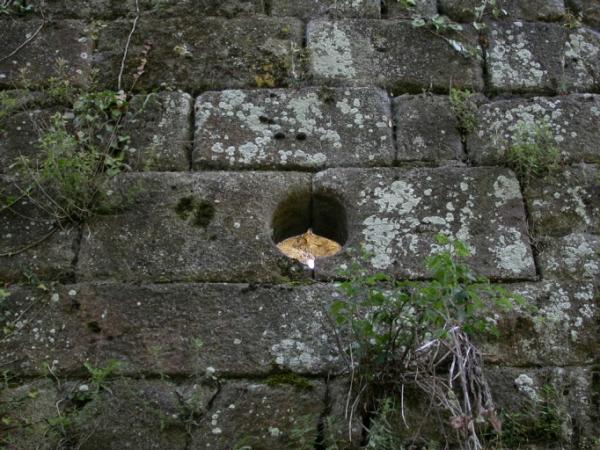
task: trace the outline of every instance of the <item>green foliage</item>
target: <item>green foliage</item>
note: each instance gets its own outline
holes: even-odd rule
[[[470,343],[470,337],[483,334],[498,335],[493,314],[524,303],[522,298],[511,295],[499,286],[492,285],[487,278],[476,275],[464,261],[470,254],[469,248],[462,242],[440,234],[437,238],[438,251],[428,258],[426,263],[431,279],[422,282],[398,281],[380,273],[372,275],[357,262],[341,274],[347,281],[339,283],[345,299],[336,299],[331,305],[330,313],[338,338],[347,337],[348,344],[343,350],[356,386],[365,397],[364,407],[374,404],[386,411],[375,424],[374,432],[383,442],[379,448],[388,448],[385,439],[393,439],[384,432],[389,427],[386,418],[392,411],[392,404],[384,402],[381,396],[388,397],[397,393],[394,388],[406,384],[412,384],[430,397],[431,404],[441,404],[456,424],[464,417],[472,417],[474,421],[498,423],[482,369],[478,350]],[[455,376],[468,381],[459,386],[452,381],[447,383],[431,369],[443,363],[451,355],[460,365]],[[461,397],[480,398],[481,408],[464,410],[457,399]],[[464,440],[478,440],[475,430],[453,424],[454,429],[464,432]],[[398,444],[390,440],[389,449]]]
[[[503,425],[502,432],[490,441],[501,448],[521,448],[528,445],[543,442],[559,443],[564,441],[563,425],[569,421],[567,415],[560,407],[561,397],[551,384],[544,384],[540,390],[539,399],[532,399],[528,398],[526,403],[517,411],[506,411],[502,413]]]
[[[504,289],[493,285],[486,278],[475,275],[469,266],[462,261],[471,253],[462,241],[452,241],[443,235],[438,235],[438,244],[442,250],[428,259],[426,265],[433,279],[423,282],[396,281],[383,274],[370,275],[357,264],[343,274],[348,280],[341,283],[341,289],[349,300],[336,300],[332,305],[330,312],[337,326],[349,326],[355,344],[352,349],[353,357],[369,378],[380,378],[395,367],[402,366],[411,349],[415,349],[432,339],[447,337],[450,328],[457,326],[472,335],[478,333],[497,333],[493,322],[486,320],[486,316],[495,306],[504,309],[511,308],[515,299],[510,297]]]
[[[26,0],[3,0],[0,4],[0,15],[23,15],[34,11],[33,5],[27,5]]]
[[[506,155],[506,159],[508,164],[515,172],[523,184],[527,185],[532,178],[545,176],[553,172],[559,167],[560,159],[560,153],[553,134],[549,124],[545,121],[532,124],[520,123],[512,144],[508,149]]]
[[[373,418],[369,430],[369,441],[365,449],[380,450],[395,450],[403,448],[403,444],[394,431],[394,426],[391,422],[392,417],[397,413],[394,399],[386,396],[379,404],[376,413]]]
[[[18,99],[9,91],[0,91],[0,134],[5,133],[5,123],[8,117],[16,111],[19,105]]]
[[[465,135],[473,132],[477,125],[477,108],[472,99],[473,93],[468,90],[463,90],[452,88],[450,92],[450,101],[452,110],[458,122],[459,131]]]
[[[78,222],[93,214],[95,204],[105,194],[107,182],[124,169],[123,156],[128,144],[128,137],[119,134],[119,125],[127,105],[124,94],[110,91],[76,94],[72,117],[66,114],[57,113],[52,118],[49,126],[42,135],[39,142],[39,154],[33,159],[21,157],[19,161],[19,168],[25,182],[25,187],[21,188],[35,204],[47,212],[59,222],[64,220]],[[56,87],[55,95],[67,100],[74,94]]]
[[[87,369],[90,376],[90,383],[92,387],[91,394],[96,394],[100,392],[100,390],[104,388],[106,380],[119,368],[120,362],[116,360],[110,360],[105,367],[96,367],[92,366],[89,362],[84,362],[84,367]]]

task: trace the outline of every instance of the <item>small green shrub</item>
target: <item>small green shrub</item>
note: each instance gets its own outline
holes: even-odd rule
[[[528,185],[532,178],[542,177],[552,173],[559,167],[560,159],[560,153],[550,126],[547,122],[536,122],[530,125],[524,123],[520,123],[513,139],[513,143],[509,147],[506,153],[506,160],[508,164],[514,171],[524,185]]]
[[[475,129],[477,125],[477,105],[472,101],[473,94],[468,90],[463,90],[452,88],[449,95],[452,110],[458,121],[458,127],[460,132],[464,135],[472,133]]]
[[[345,299],[333,301],[330,313],[338,338],[346,337],[346,344],[341,346],[358,393],[354,403],[364,410],[381,403],[383,398],[398,394],[405,385],[415,387],[429,398],[432,404],[441,405],[449,417],[447,424],[467,442],[479,441],[474,423],[489,423],[498,430],[499,423],[482,367],[482,356],[470,340],[475,335],[497,333],[494,321],[487,319],[499,310],[507,310],[523,300],[490,283],[485,277],[477,276],[464,260],[470,253],[468,247],[460,241],[452,241],[444,235],[439,235],[437,241],[440,251],[427,259],[431,280],[421,282],[397,281],[383,274],[370,275],[358,261],[342,274],[347,280],[339,284]],[[438,375],[435,368],[443,364],[446,368],[449,361],[455,361],[450,365],[452,374]],[[468,402],[458,402],[459,398],[469,398]]]

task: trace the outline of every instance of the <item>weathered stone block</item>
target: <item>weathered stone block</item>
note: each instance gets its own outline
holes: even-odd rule
[[[565,366],[594,364],[598,335],[596,324],[599,316],[596,302],[597,290],[591,282],[567,282],[545,281],[540,283],[530,283],[505,286],[508,290],[521,296],[526,302],[525,306],[505,312],[500,312],[492,318],[497,324],[499,334],[498,338],[490,337],[482,341],[481,346],[487,361],[496,364],[508,364],[520,366],[550,366],[554,365]]]
[[[465,157],[457,118],[452,111],[448,97],[423,95],[419,96],[404,95],[394,99],[394,118],[396,126],[396,137],[398,149],[398,161],[433,161],[437,162],[450,160],[462,161]]]
[[[34,160],[39,150],[38,145],[41,131],[49,126],[51,117],[58,110],[46,109],[34,109],[27,111],[22,111],[11,115],[3,121],[3,138],[0,142],[0,173],[8,174],[12,174],[16,173],[14,165],[23,157]]]
[[[544,278],[553,278],[579,280],[591,280],[598,284],[600,273],[600,236],[578,233],[574,233],[558,238],[547,238],[543,240],[538,259],[541,272]]]
[[[85,360],[103,367],[112,359],[121,362],[116,373],[132,375],[139,373],[169,375],[204,374],[208,369],[220,376],[269,374],[274,368],[308,374],[323,374],[341,369],[336,341],[325,316],[330,301],[336,294],[332,286],[272,287],[258,287],[236,284],[171,284],[167,285],[81,284],[61,287],[49,294],[29,289],[12,288],[0,311],[0,323],[13,331],[0,342],[0,363],[14,374],[30,375],[45,373],[44,363],[54,365],[56,373],[72,373],[81,371]]]
[[[589,24],[594,27],[600,27],[600,4],[595,0],[566,0],[567,6],[573,11],[582,15],[584,22]]]
[[[75,244],[79,235],[79,229],[69,224],[60,227],[52,216],[32,201],[25,193],[28,186],[23,184],[12,178],[0,176],[0,225],[0,279],[6,282],[22,279],[26,273],[32,274],[41,279],[49,279],[60,280],[68,279],[74,273],[72,264],[75,258]],[[6,206],[9,198],[18,199],[11,207]]]
[[[85,26],[83,22],[69,20],[45,23],[41,29],[42,22],[38,20],[23,21],[7,20],[2,22],[2,26],[0,30],[0,40],[4,45],[3,56],[15,50],[40,29],[39,33],[34,38],[11,57],[0,62],[0,87],[11,88],[25,86],[29,88],[48,85],[49,78],[59,76],[67,79],[76,85],[81,86],[86,85],[90,75],[93,44],[85,31]]]
[[[72,432],[77,438],[78,449],[87,450],[117,450],[125,448],[142,450],[151,449],[163,449],[184,450],[187,446],[186,428],[192,427],[192,421],[205,413],[210,402],[217,392],[217,388],[203,385],[177,385],[171,382],[160,380],[142,380],[121,379],[107,382],[98,395],[94,397],[72,416]],[[75,384],[74,389],[78,389],[88,384]]]
[[[212,167],[243,168],[314,168],[342,166],[371,166],[392,165],[395,154],[391,124],[390,102],[385,92],[372,88],[345,89],[307,88],[298,90],[268,90],[211,92],[200,96],[196,103],[196,124],[195,147],[193,157],[195,168]]]
[[[534,135],[536,127],[546,128],[555,141],[563,159],[568,162],[600,162],[600,150],[596,144],[600,138],[600,129],[595,125],[600,119],[600,96],[588,94],[577,94],[567,96],[551,98],[538,97],[527,99],[504,100],[483,105],[479,108],[477,129],[467,139],[469,157],[478,164],[496,164],[505,162],[505,156],[507,149],[529,135]]]
[[[148,89],[163,86],[180,88],[189,92],[196,92],[208,89],[252,87],[278,87],[285,86],[299,79],[301,68],[298,59],[302,49],[303,27],[299,19],[260,17],[227,20],[213,17],[197,18],[192,16],[164,19],[145,14],[140,20],[129,49],[123,85],[129,87],[140,65],[140,58],[147,52],[145,70],[136,85],[138,89]],[[131,29],[131,23],[127,21],[114,21],[100,31],[96,53],[96,58],[102,84],[115,89],[123,53],[123,46]]]
[[[529,23],[515,22],[506,24],[496,23],[491,28],[487,64],[491,90],[499,92],[548,92],[552,93],[587,92],[598,90],[600,85],[597,74],[600,70],[600,36],[590,29],[582,28],[570,30],[559,24]]]
[[[357,250],[362,246],[371,254],[367,263],[368,269],[390,273],[399,278],[421,278],[427,276],[424,259],[439,248],[435,243],[435,237],[440,231],[465,241],[474,251],[470,262],[479,273],[497,279],[530,279],[535,277],[535,269],[526,229],[524,208],[518,181],[510,171],[496,168],[469,169],[445,167],[441,168],[360,170],[356,169],[333,169],[321,172],[315,176],[313,190],[335,193],[346,207],[349,232],[345,248]],[[321,277],[334,276],[341,265],[348,262],[348,251],[337,256],[316,261],[316,274]]]
[[[532,180],[525,192],[529,215],[532,220],[532,229],[537,236],[561,236],[571,233],[578,232],[600,234],[600,170],[598,166],[581,164],[564,168],[561,172],[546,178]]]
[[[0,427],[0,445],[7,448],[17,450],[27,450],[31,449],[48,450],[55,449],[59,445],[60,437],[49,425],[48,421],[52,419],[58,419],[58,413],[56,405],[60,398],[54,384],[49,380],[40,380],[14,387],[3,387],[0,391],[0,419],[2,423]]]
[[[438,13],[437,0],[417,0],[415,7],[405,7],[399,0],[383,0],[383,8],[387,18],[410,18],[414,15],[418,15],[424,17],[431,17]]]
[[[330,15],[334,17],[380,18],[381,14],[381,6],[379,0],[307,0],[300,1],[296,0],[273,0],[271,3],[271,14],[274,16],[282,16],[286,17],[290,16],[299,17],[306,19],[314,18],[325,15]]]
[[[565,15],[565,6],[563,0],[499,0],[496,3],[500,13],[495,17],[493,13],[493,8],[489,3],[486,8],[484,19],[490,18],[495,20],[502,19],[514,20],[519,19],[534,21],[552,21],[559,20]],[[439,5],[441,13],[447,15],[451,18],[458,21],[471,21],[475,19],[477,12],[476,8],[481,6],[482,2],[478,0],[440,0]]]
[[[280,253],[271,239],[271,219],[277,207],[291,192],[308,192],[311,180],[310,174],[271,172],[205,172],[196,174],[174,173],[148,173],[124,175],[115,181],[112,196],[118,204],[112,214],[97,217],[88,223],[89,231],[82,240],[77,272],[84,279],[106,279],[160,281],[185,281],[270,282],[310,278],[309,271]]]
[[[130,103],[129,109],[123,123],[122,134],[130,136],[131,151],[127,156],[127,163],[135,170],[178,171],[189,171],[189,156],[193,138],[191,119],[193,100],[189,94],[178,92],[163,92],[161,93],[135,96]]]
[[[259,382],[243,381],[233,381],[225,384],[214,402],[210,411],[210,418],[202,423],[199,429],[193,433],[191,447],[196,448],[207,448],[219,450],[227,450],[235,448],[302,448],[312,447],[316,441],[319,418],[325,408],[325,386],[320,381],[311,381],[314,387],[305,391],[293,386],[270,386]]]
[[[408,21],[374,20],[341,20],[333,22],[316,19],[308,24],[307,36],[310,55],[310,71],[317,82],[358,85],[370,85],[374,84],[385,87],[397,93],[408,92],[419,92],[424,89],[445,92],[450,85],[459,88],[470,88],[479,92],[483,87],[482,70],[479,57],[465,55],[453,48],[450,42],[424,29],[415,29]],[[474,33],[466,31],[453,37],[456,41],[460,41],[465,48],[477,49],[477,39]]]

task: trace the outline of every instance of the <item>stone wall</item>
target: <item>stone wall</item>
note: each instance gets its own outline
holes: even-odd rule
[[[496,399],[502,408],[520,404],[551,383],[559,394],[558,404],[569,416],[563,427],[566,448],[597,449],[600,425],[598,294],[600,273],[600,5],[596,0],[499,0],[508,15],[484,18],[488,26],[479,32],[470,24],[475,0],[423,0],[417,8],[425,16],[441,12],[464,24],[464,31],[444,36],[410,24],[410,13],[393,0],[196,0],[29,0],[34,13],[0,16],[0,93],[18,105],[1,113],[0,186],[5,195],[16,194],[13,161],[21,154],[36,159],[39,125],[66,106],[52,103],[45,93],[59,57],[67,62],[62,74],[75,85],[117,90],[124,49],[139,9],[123,68],[124,87],[128,90],[143,57],[147,60],[123,125],[131,139],[130,170],[114,179],[111,195],[130,197],[127,207],[63,229],[44,240],[52,219],[24,198],[10,209],[0,207],[0,279],[12,294],[0,304],[0,370],[9,381],[0,393],[1,439],[6,448],[156,449],[311,448],[327,433],[347,441],[348,431],[341,426],[347,389],[344,368],[325,311],[336,293],[337,272],[363,244],[370,253],[369,268],[405,279],[425,278],[424,263],[440,231],[469,243],[473,268],[538,306],[536,313],[518,310],[498,317],[502,337],[482,343]],[[545,120],[565,162],[556,179],[535,179],[525,187],[507,167],[506,152],[520,126],[533,124]],[[340,255],[318,261],[313,271],[279,253],[273,241],[279,207],[294,204],[284,220],[291,229],[308,225],[337,233],[345,248]],[[451,87],[475,91],[477,125],[468,132],[462,129],[447,95]],[[120,363],[94,396],[88,368],[105,368],[113,359]],[[13,256],[5,255],[38,240],[42,242]],[[535,448],[557,448],[542,439]],[[361,435],[359,423],[349,434]]]

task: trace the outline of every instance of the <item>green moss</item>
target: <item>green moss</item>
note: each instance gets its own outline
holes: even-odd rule
[[[183,220],[191,220],[192,225],[201,228],[206,229],[214,217],[215,211],[214,205],[204,200],[200,200],[193,196],[188,196],[180,199],[175,207],[175,211],[179,218]]]
[[[294,373],[290,372],[280,372],[282,373],[277,373],[270,376],[266,379],[266,384],[270,386],[289,385],[293,386],[301,390],[312,390],[314,387],[310,380],[304,377]]]

